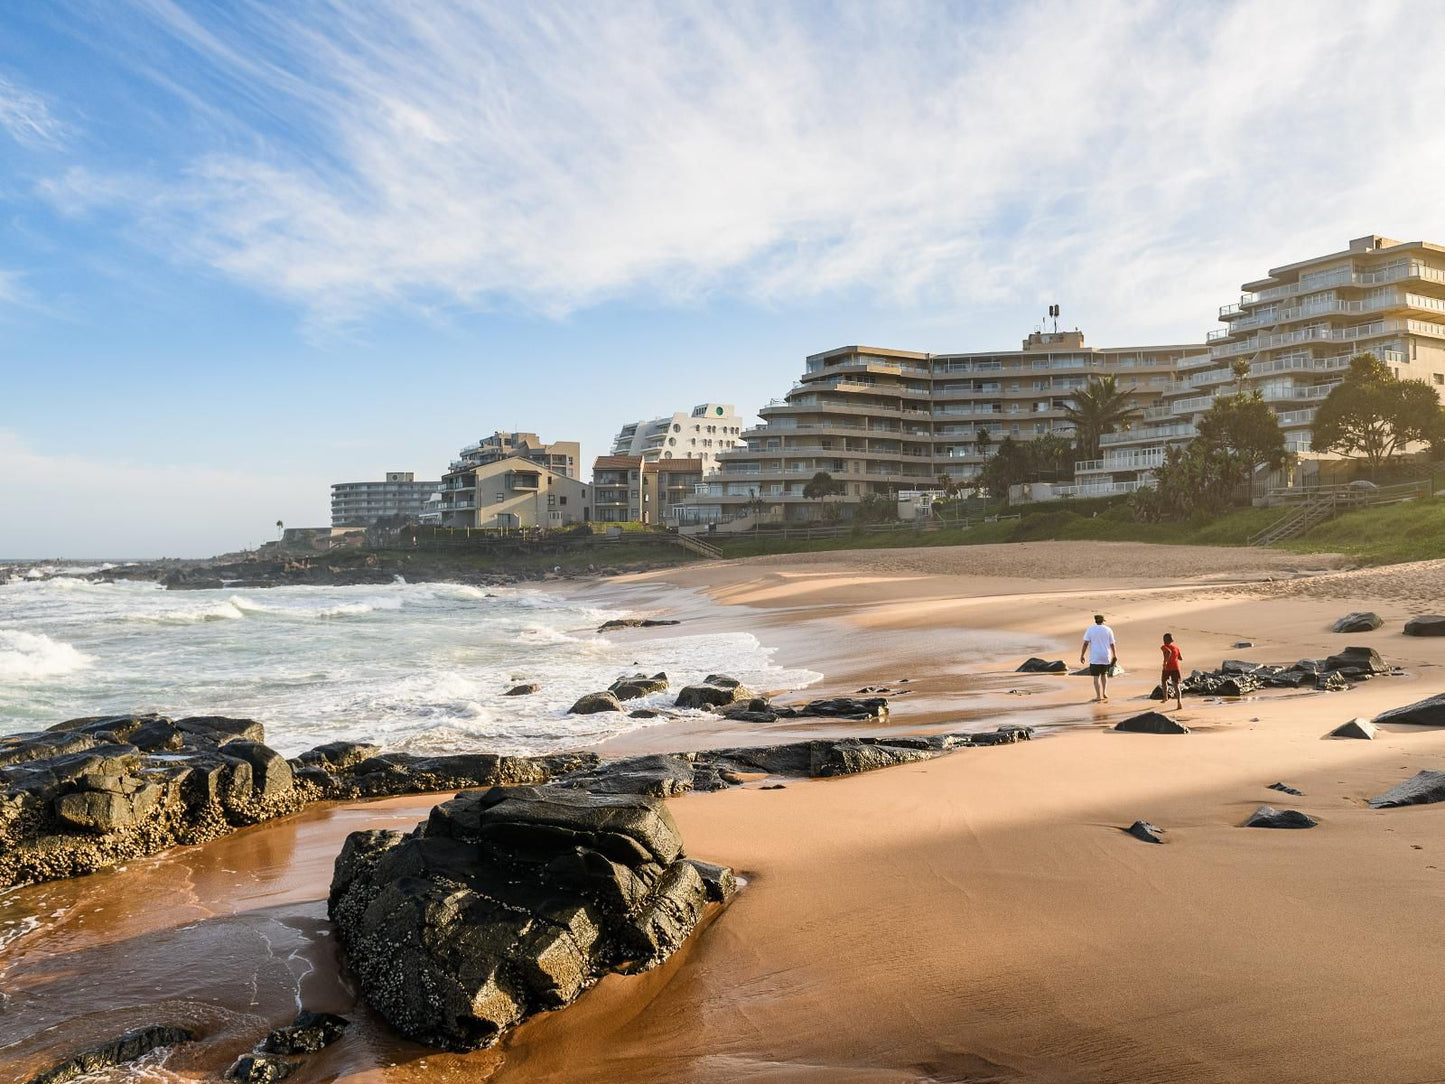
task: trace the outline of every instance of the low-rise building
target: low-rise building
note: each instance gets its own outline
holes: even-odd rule
[[[681,514],[685,499],[692,496],[703,480],[705,472],[704,462],[701,458],[683,459],[679,458],[645,462],[642,467],[642,523],[676,526],[682,521]]]
[[[440,525],[446,527],[509,528],[537,527],[556,528],[586,522],[590,516],[588,484],[550,469],[520,454],[476,464],[458,466],[447,472],[442,481],[441,496],[438,509]]]
[[[560,475],[580,480],[580,443],[571,441],[544,443],[534,432],[497,432],[461,449],[456,460],[449,465],[452,470],[485,465],[519,455]]]
[[[384,481],[336,483],[331,486],[331,520],[334,527],[351,526],[365,527],[398,517],[413,521],[419,520],[430,499],[440,488],[441,481],[417,481],[413,472],[387,472]]]
[[[592,517],[595,521],[607,523],[643,522],[642,468],[644,461],[641,456],[598,456],[593,467]]]
[[[743,445],[742,421],[731,404],[705,403],[693,407],[690,412],[678,412],[668,416],[630,423],[622,427],[613,442],[612,456],[639,456],[647,463],[676,459],[694,459],[703,462],[705,473],[714,469],[716,456],[722,452]]]

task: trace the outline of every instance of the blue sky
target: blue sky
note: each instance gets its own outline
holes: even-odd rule
[[[722,399],[748,413],[791,386],[805,354],[852,342],[937,351],[1014,347],[1052,301],[1098,345],[1199,340],[1242,281],[1367,233],[1445,241],[1440,65],[1405,63],[1445,47],[1445,9],[1435,3],[635,4],[182,3],[177,0],[63,0],[0,7],[0,556],[203,555],[265,540],[277,518],[299,525],[328,521],[328,484],[406,468],[435,477],[458,447],[497,428],[525,428],[602,453],[622,422]]]

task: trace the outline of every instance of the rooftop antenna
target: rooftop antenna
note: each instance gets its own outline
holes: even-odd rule
[[[1060,306],[1057,304],[1051,304],[1047,315],[1053,319],[1053,330],[1056,335],[1058,331],[1058,319],[1060,315]]]

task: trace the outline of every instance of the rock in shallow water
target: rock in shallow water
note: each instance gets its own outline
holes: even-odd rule
[[[653,798],[518,787],[464,793],[434,809],[428,821],[410,835],[378,831],[351,834],[337,860],[328,908],[366,1000],[407,1038],[460,1051],[490,1045],[508,1028],[536,1012],[565,1006],[606,972],[645,970],[661,962],[689,936],[712,896],[722,891],[722,874],[710,874],[717,887],[711,887],[698,867],[682,857],[682,840],[665,805]]]
[[[271,1031],[262,1042],[261,1048],[265,1053],[280,1054],[304,1054],[317,1052],[339,1039],[350,1024],[347,1019],[332,1013],[301,1010],[291,1025]]]
[[[25,1084],[61,1084],[124,1065],[160,1048],[191,1041],[194,1034],[185,1028],[162,1025],[152,1025],[130,1031],[109,1042],[88,1048],[68,1058],[49,1069],[29,1079]]]
[[[261,1053],[244,1054],[231,1066],[226,1075],[227,1079],[243,1082],[243,1084],[274,1084],[289,1077],[300,1066],[300,1062],[287,1060],[273,1055]]]

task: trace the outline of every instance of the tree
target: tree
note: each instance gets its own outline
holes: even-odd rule
[[[1231,364],[1231,371],[1235,379],[1237,394],[1243,395],[1246,389],[1246,385],[1250,374],[1250,363],[1245,357],[1238,357]]]
[[[950,500],[957,498],[961,489],[959,483],[952,479],[951,475],[946,471],[940,473],[937,480],[937,484],[942,491],[945,497]]]
[[[1199,421],[1195,442],[1216,453],[1209,460],[1232,477],[1234,484],[1250,481],[1261,466],[1278,471],[1288,460],[1284,435],[1276,414],[1256,391],[1217,399]]]
[[[999,444],[994,454],[984,465],[979,475],[979,482],[995,498],[1006,499],[1012,485],[1047,479],[1055,480],[1062,476],[1071,475],[1075,456],[1073,445],[1066,439],[1053,433],[1030,440],[1016,441],[1008,435]]]
[[[1119,388],[1113,374],[1090,380],[1086,387],[1072,396],[1072,402],[1064,407],[1065,418],[1075,427],[1075,438],[1082,458],[1095,459],[1099,457],[1100,436],[1114,432],[1134,415],[1135,411],[1128,401],[1129,392]]]
[[[846,487],[844,483],[833,478],[831,474],[825,471],[819,471],[804,485],[803,496],[810,500],[818,500],[825,507],[827,498],[833,496],[840,496],[846,493]]]
[[[855,511],[854,520],[858,523],[881,523],[896,522],[898,518],[898,501],[885,494],[873,492],[865,495],[859,503]]]
[[[1429,442],[1432,448],[1445,437],[1445,415],[1433,388],[1421,380],[1399,380],[1373,354],[1365,353],[1351,359],[1349,371],[1340,385],[1333,389],[1318,409],[1312,426],[1315,450],[1338,452],[1349,457],[1364,457],[1373,473],[1414,442]]]
[[[1163,463],[1154,470],[1154,487],[1141,489],[1131,496],[1130,503],[1136,518],[1145,521],[1186,518],[1197,512],[1215,513],[1224,510],[1228,505],[1239,479],[1239,457],[1228,449],[1197,439],[1185,445],[1173,445],[1166,448]]]
[[[975,438],[977,453],[980,457],[987,458],[989,453],[988,450],[992,443],[992,438],[990,432],[985,428],[977,429]]]

